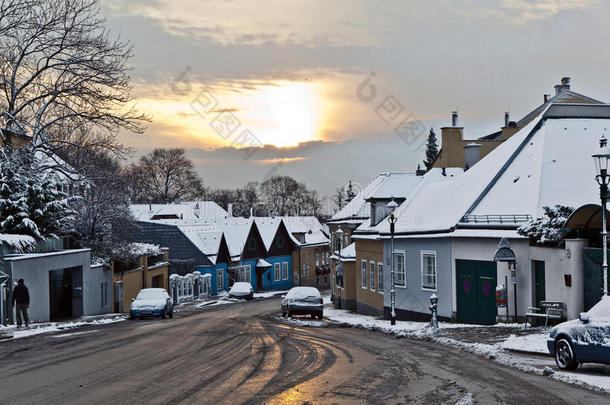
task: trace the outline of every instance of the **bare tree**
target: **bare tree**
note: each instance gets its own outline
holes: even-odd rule
[[[125,184],[126,192],[129,198],[132,203],[146,203],[150,201],[146,193],[145,178],[144,170],[142,166],[133,163],[123,168],[122,174]]]
[[[100,16],[99,0],[0,0],[0,127],[31,137],[31,147],[49,155],[66,146],[109,150],[119,155],[125,152],[117,137],[118,130],[127,130],[139,133],[143,131],[143,124],[148,118],[134,110],[130,94],[131,88],[127,64],[133,53],[131,43],[111,37],[104,18]],[[1,134],[3,144],[10,145],[11,139]]]
[[[342,209],[346,203],[346,194],[344,189],[343,187],[341,188],[337,188],[335,194],[332,198],[333,203],[337,206],[338,210]]]
[[[299,192],[299,182],[288,176],[273,176],[261,184],[261,192],[268,209],[276,215],[285,215],[290,213],[290,209],[294,206],[295,195]]]
[[[178,199],[200,199],[205,195],[205,191],[202,181],[195,171],[192,161],[187,157],[183,148],[165,149],[161,148],[157,148],[147,155],[141,158],[139,164],[141,167],[146,196],[153,202],[162,203],[168,203]]]

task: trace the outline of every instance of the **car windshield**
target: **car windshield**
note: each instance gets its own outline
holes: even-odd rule
[[[309,298],[321,298],[320,292],[316,288],[310,287],[295,287],[288,292],[286,296],[287,299],[292,299],[303,300]]]
[[[251,287],[250,283],[242,282],[237,282],[232,286],[231,291],[232,292],[247,292],[249,293],[251,289]]]
[[[163,290],[151,289],[144,289],[146,290],[141,290],[138,294],[136,298],[136,300],[146,300],[157,299],[161,299],[165,297],[165,293]]]
[[[590,309],[587,313],[591,319],[610,319],[610,296],[604,296],[599,302]]]

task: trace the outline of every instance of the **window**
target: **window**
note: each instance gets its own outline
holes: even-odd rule
[[[238,266],[233,266],[229,268],[229,270],[237,275],[237,281],[242,282],[246,282],[251,283],[251,270],[250,265],[236,265]]]
[[[315,260],[316,266],[319,266],[319,253],[315,253]]]
[[[278,248],[282,248],[283,244],[283,239],[280,237],[279,236],[276,240],[276,247]]]
[[[422,251],[421,253],[422,285],[422,289],[427,290],[433,290],[435,291],[437,287],[436,278],[437,271],[436,270],[436,252],[432,251]]]
[[[375,262],[371,261],[370,264],[370,271],[369,284],[370,290],[374,291],[375,289],[375,279],[376,281],[375,274]]]
[[[251,238],[253,239],[249,239],[248,244],[249,250],[255,250],[255,247],[256,243],[255,239]]]
[[[222,269],[218,269],[217,272],[216,283],[217,281],[217,290],[223,290],[224,288],[223,271]]]
[[[378,264],[378,292],[382,294],[383,294],[384,290],[383,275],[383,265],[380,261]]]
[[[288,262],[282,262],[282,279],[284,280],[288,280],[289,276],[288,266]]]
[[[362,260],[361,265],[361,284],[362,288],[367,288],[367,264],[366,260]]]
[[[301,277],[304,278],[308,278],[309,274],[308,264],[307,263],[303,263],[302,266]]]
[[[275,281],[279,281],[280,279],[280,263],[274,263],[274,279]]]
[[[395,279],[394,284],[398,287],[406,287],[406,278],[405,255],[405,251],[399,252],[398,251],[394,253],[395,265]]]
[[[324,253],[325,259],[325,264],[329,264],[329,253],[327,252]]]
[[[300,241],[301,243],[305,243],[305,236],[304,234],[300,236]]]

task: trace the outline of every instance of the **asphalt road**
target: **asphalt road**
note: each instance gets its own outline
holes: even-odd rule
[[[454,403],[470,393],[475,403],[544,404],[578,403],[582,404],[609,403],[610,397],[545,377],[527,374],[452,348],[422,341],[395,338],[376,332],[340,327],[298,327],[279,320],[279,298],[220,307],[212,307],[193,314],[179,314],[172,320],[127,321],[99,327],[84,327],[75,331],[0,342],[0,404],[109,404],[211,404],[268,403],[272,404],[303,403],[344,404],[373,403]]]

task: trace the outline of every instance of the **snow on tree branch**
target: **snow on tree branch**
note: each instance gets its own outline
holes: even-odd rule
[[[568,218],[574,210],[574,207],[560,205],[556,205],[552,207],[543,206],[544,215],[533,220],[522,226],[518,230],[518,234],[529,237],[531,241],[542,245],[557,244],[563,239],[562,230],[564,225]]]

